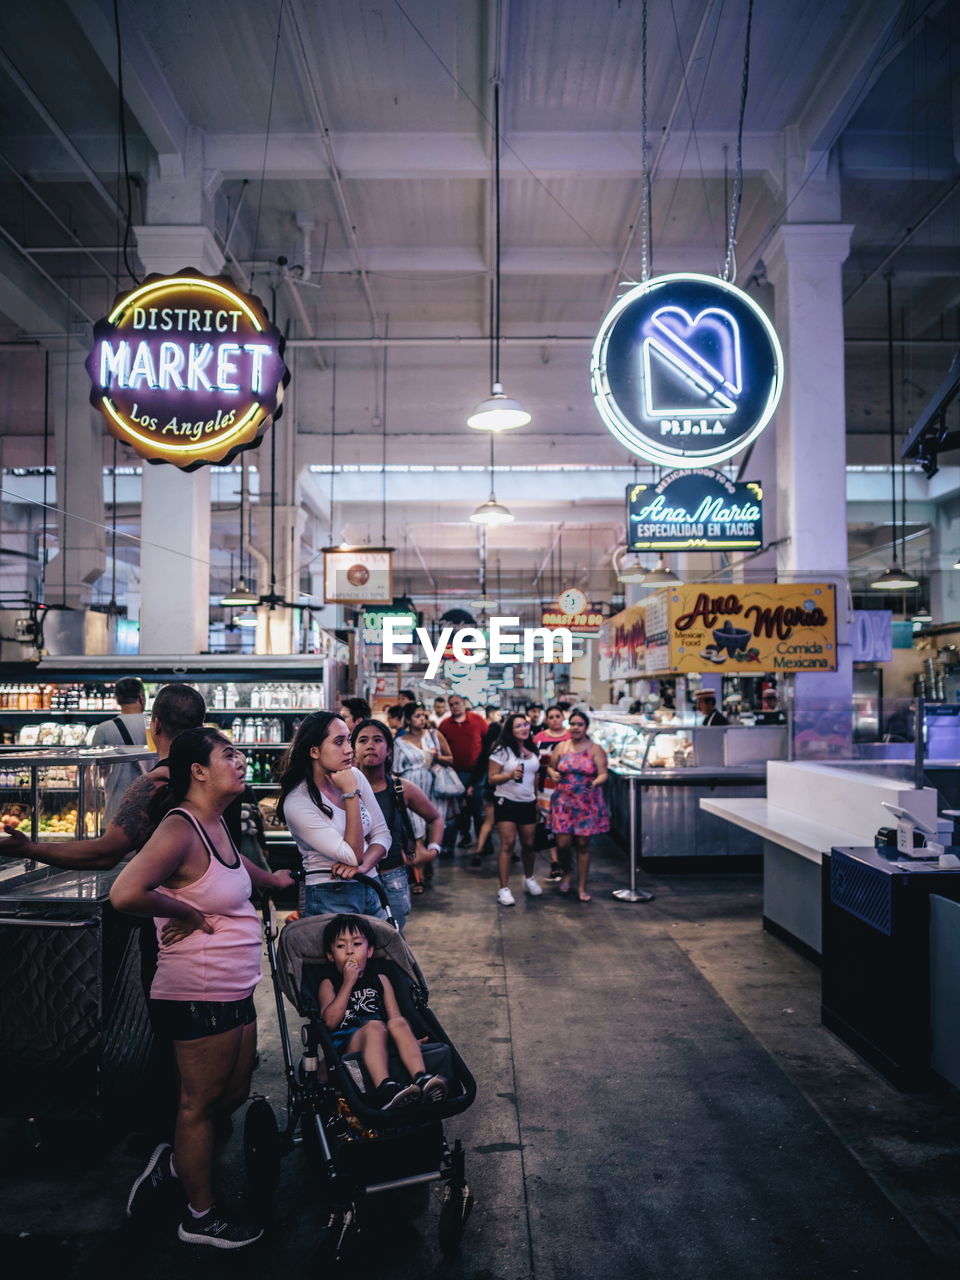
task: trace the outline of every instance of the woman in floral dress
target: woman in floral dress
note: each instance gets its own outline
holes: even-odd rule
[[[558,856],[564,872],[558,890],[565,895],[570,892],[572,875],[571,846],[577,851],[578,898],[583,904],[591,900],[587,885],[590,863],[590,837],[610,830],[610,819],[601,789],[609,774],[605,751],[588,737],[589,718],[584,712],[575,711],[568,718],[569,739],[561,743],[549,758],[548,767],[556,783],[550,809],[551,830],[557,837]]]
[[[452,753],[443,735],[429,726],[427,712],[421,704],[409,703],[403,711],[404,732],[395,739],[393,755],[393,772],[417,786],[436,808],[445,823],[452,800],[434,795],[435,779],[433,764],[452,764]],[[421,857],[426,857],[423,842],[426,831],[426,823],[416,812],[410,811],[410,819]],[[413,893],[422,892],[423,880],[418,866],[414,871]],[[432,876],[432,866],[426,867],[428,881]]]

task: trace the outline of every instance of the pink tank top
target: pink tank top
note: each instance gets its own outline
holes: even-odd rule
[[[155,918],[158,941],[157,970],[151,986],[151,998],[163,1000],[229,1002],[243,999],[251,994],[261,977],[261,922],[250,898],[252,887],[249,875],[227,831],[237,861],[230,867],[221,860],[203,827],[191,813],[179,808],[170,811],[163,821],[175,814],[191,822],[204,844],[209,860],[207,869],[199,879],[179,890],[160,886],[159,891],[188,904],[203,914],[215,930],[211,935],[198,929],[180,941],[165,946],[159,939],[167,918]]]

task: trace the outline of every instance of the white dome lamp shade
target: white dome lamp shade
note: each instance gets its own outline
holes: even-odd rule
[[[495,382],[489,397],[481,401],[467,420],[468,426],[473,429],[500,432],[525,426],[532,420],[531,414],[525,410],[519,402],[505,394],[501,383]]]

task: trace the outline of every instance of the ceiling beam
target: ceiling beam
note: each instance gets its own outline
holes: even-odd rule
[[[856,6],[840,39],[830,44],[826,58],[816,71],[808,90],[802,97],[802,106],[790,124],[795,127],[800,150],[809,157],[808,163],[816,160],[835,143],[845,123],[882,72],[915,33],[915,23],[905,24],[902,15],[912,6],[905,6],[901,0],[869,0]],[[935,0],[923,10],[927,14],[941,6],[942,0]]]
[[[123,48],[123,74],[125,102],[157,155],[162,172],[175,176],[183,176],[183,160],[189,127],[187,119],[139,24],[133,16],[127,17],[121,4],[121,32]],[[117,82],[117,42],[111,5],[100,0],[67,0],[68,7],[113,82]]]

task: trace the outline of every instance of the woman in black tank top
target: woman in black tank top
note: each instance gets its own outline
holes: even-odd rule
[[[410,887],[408,882],[406,853],[413,850],[415,843],[405,810],[407,806],[424,819],[428,826],[428,844],[425,852],[435,858],[443,833],[443,821],[436,808],[420,788],[408,780],[396,778],[389,770],[393,744],[391,731],[379,721],[368,719],[360,722],[354,727],[351,738],[355,756],[355,765],[362,771],[369,781],[392,834],[391,847],[378,866],[378,872],[398,928],[402,931],[411,906]]]

